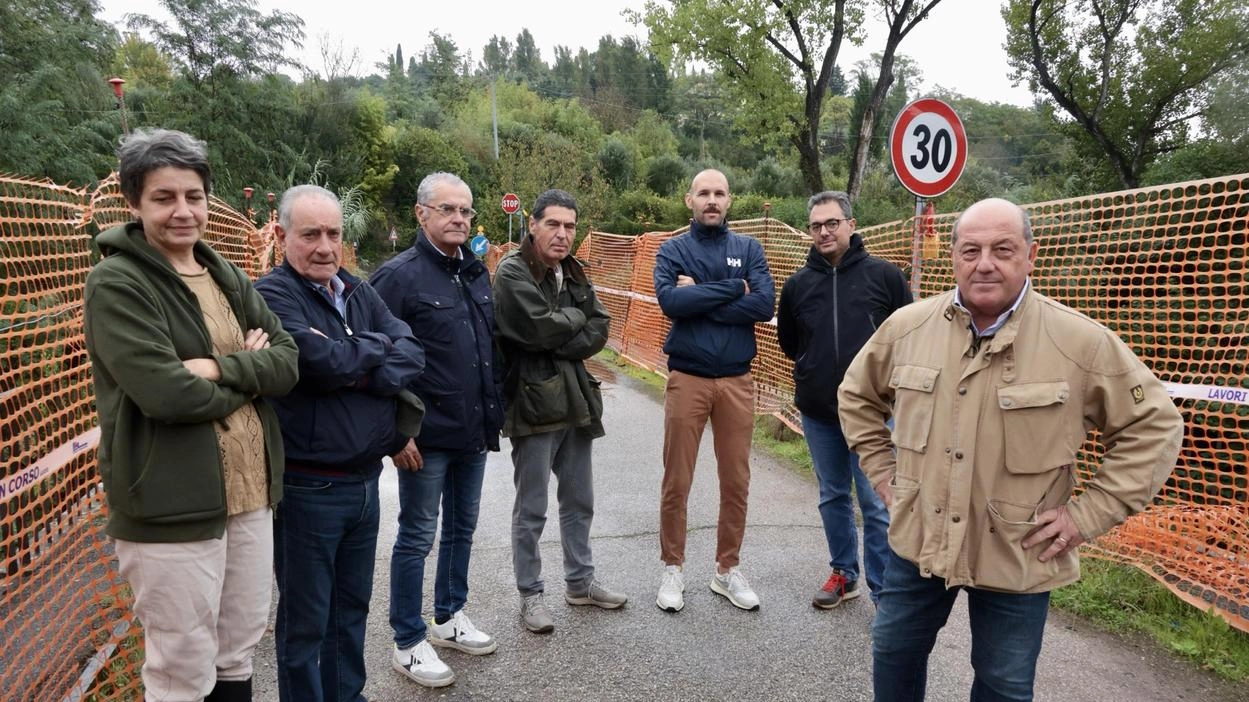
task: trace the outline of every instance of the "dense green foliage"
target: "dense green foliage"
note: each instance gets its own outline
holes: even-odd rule
[[[303,21],[290,13],[258,11],[254,0],[163,0],[170,22],[132,15],[120,31],[97,18],[95,0],[10,0],[0,5],[0,143],[0,171],[81,184],[105,176],[112,167],[122,123],[106,78],[125,78],[128,125],[181,128],[208,141],[214,165],[216,194],[241,207],[243,186],[256,188],[258,217],[268,216],[263,195],[311,179],[352,195],[352,227],[366,262],[388,254],[387,235],[393,227],[406,242],[415,228],[412,207],[418,182],[429,171],[445,169],[464,175],[477,196],[478,225],[496,242],[507,239],[508,221],[497,204],[502,193],[513,190],[527,203],[547,187],[564,187],[580,197],[583,227],[625,233],[668,230],[684,225],[687,215],[681,196],[692,174],[705,167],[721,168],[738,196],[734,217],[757,217],[764,200],[773,203],[773,215],[800,225],[812,181],[809,163],[785,126],[812,114],[811,138],[823,186],[846,189],[857,177],[856,215],[861,226],[909,216],[915,200],[896,183],[883,148],[892,114],[918,94],[924,76],[899,46],[886,67],[885,45],[868,62],[810,72],[811,90],[804,93],[803,69],[776,53],[742,54],[742,60],[772,70],[778,84],[755,88],[770,102],[750,101],[743,77],[709,63],[697,70],[683,61],[695,53],[669,43],[652,28],[652,46],[604,35],[594,49],[561,47],[544,57],[527,29],[512,38],[495,36],[481,49],[459,46],[451,36],[431,33],[423,46],[398,47],[383,63],[362,69],[322,39],[322,67],[297,66],[292,56],[304,40]],[[1018,107],[940,93],[963,117],[971,142],[969,163],[961,182],[937,203],[940,211],[952,211],[989,194],[1029,202],[1117,188],[1113,165],[1049,105]],[[1141,182],[1173,181],[1249,170],[1248,65],[1234,61],[1198,89],[1200,113],[1187,128],[1168,131],[1164,146],[1141,170]],[[913,10],[893,17],[904,27],[927,2],[778,2],[796,17],[835,19],[839,7],[846,30],[861,27],[868,6]],[[733,22],[752,31],[782,31],[786,14],[755,15],[725,7]],[[1220,55],[1209,30],[1185,44],[1186,55]],[[829,33],[802,25],[806,39],[820,38],[825,47],[808,47],[811,61],[828,57]],[[1139,100],[1115,104],[1129,119]],[[863,115],[880,98],[870,129]],[[1128,96],[1151,87],[1125,84]],[[675,11],[698,3],[665,3]]]
[[[1057,0],[1010,0],[1002,11],[1009,30],[1007,48],[1015,79],[1026,81],[1048,108],[1062,114],[1080,152],[1097,160],[1104,173],[1127,189],[1151,180],[1145,171],[1160,158],[1178,151],[1192,140],[1195,125],[1217,130],[1219,124],[1198,125],[1197,117],[1219,120],[1218,110],[1237,89],[1243,98],[1246,69],[1249,64],[1249,6],[1242,0],[1087,0],[1063,3]],[[1239,170],[1249,167],[1249,155],[1240,147]],[[1244,119],[1238,136],[1244,144]],[[1222,154],[1236,162],[1234,151]],[[1229,74],[1239,82],[1236,86],[1229,82]]]

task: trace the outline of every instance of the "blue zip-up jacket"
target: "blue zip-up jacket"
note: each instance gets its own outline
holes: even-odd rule
[[[436,250],[422,230],[413,246],[386,262],[372,276],[369,282],[389,308],[419,336],[426,355],[425,371],[408,387],[426,404],[418,448],[449,451],[499,450],[499,435],[504,419],[502,372],[496,361],[493,338],[495,331],[494,309],[489,272],[467,246],[460,246],[461,258],[451,258]]]
[[[286,262],[260,279],[255,286],[298,345],[300,380],[287,396],[272,400],[281,425],[288,475],[314,469],[318,478],[360,480],[380,473],[382,457],[396,453],[408,440],[396,428],[396,395],[419,376],[425,367],[424,351],[407,324],[393,315],[372,287],[341,268],[336,276],[344,283],[345,317]]]
[[[795,405],[804,414],[829,423],[838,424],[837,392],[846,370],[860,349],[893,311],[913,301],[909,286],[900,269],[892,263],[868,254],[858,233],[851,235],[848,250],[834,267],[812,246],[806,264],[786,280],[782,289],[777,317],[778,342],[781,349],[794,363]]]
[[[731,232],[727,226],[709,227],[692,221],[690,231],[666,241],[658,250],[654,271],[654,286],[661,310],[673,321],[663,349],[668,356],[668,369],[708,378],[739,376],[748,372],[757,351],[754,324],[772,319],[774,311],[775,287],[762,246],[756,239]],[[678,288],[677,279],[681,274],[693,278],[697,284]]]

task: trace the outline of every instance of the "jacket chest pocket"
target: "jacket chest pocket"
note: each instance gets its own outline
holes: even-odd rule
[[[412,331],[418,340],[428,340],[448,343],[452,338],[458,300],[454,297],[420,292],[412,308]]]
[[[940,369],[913,365],[902,365],[895,368],[889,382],[890,387],[894,390],[894,427],[891,438],[897,447],[923,453],[926,449],[935,411],[936,387]]]
[[[1076,446],[1072,439],[1069,424],[1071,410],[1067,404],[1071,395],[1067,380],[1011,384],[997,389],[998,406],[1002,414],[1004,451],[1006,467],[1009,472],[1019,474],[1032,474],[1045,472],[1074,463]]]

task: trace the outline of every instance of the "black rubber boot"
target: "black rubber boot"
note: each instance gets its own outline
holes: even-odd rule
[[[252,702],[252,680],[250,679],[239,681],[217,681],[212,692],[205,698],[205,702]]]

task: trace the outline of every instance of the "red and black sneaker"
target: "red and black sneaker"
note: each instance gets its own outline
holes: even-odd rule
[[[824,609],[834,609],[846,601],[856,598],[861,594],[857,586],[857,581],[849,581],[840,569],[834,568],[830,576],[814,597],[812,603],[814,607]]]

